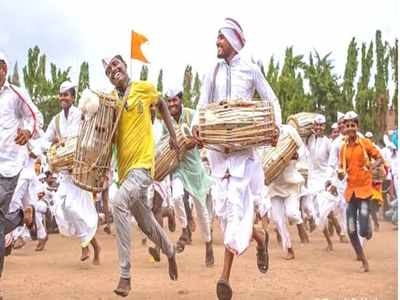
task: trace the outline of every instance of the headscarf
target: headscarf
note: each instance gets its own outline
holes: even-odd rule
[[[240,52],[240,51],[244,46],[246,42],[242,28],[238,22],[231,18],[225,18],[224,23],[220,28],[219,30],[224,36],[228,41],[231,46],[233,47],[236,52]]]

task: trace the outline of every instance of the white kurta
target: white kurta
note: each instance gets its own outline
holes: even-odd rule
[[[98,219],[97,212],[91,194],[81,189],[74,184],[72,180],[72,176],[67,172],[62,172],[59,176],[59,187],[55,195],[54,204],[54,215],[61,234],[68,236],[75,236],[79,238],[82,247],[87,247],[96,232]],[[78,135],[79,127],[81,116],[79,109],[72,105],[67,119],[62,111],[60,117],[59,128],[60,132],[57,134],[55,116],[52,120],[46,132],[45,137],[48,147],[59,134],[61,139],[67,139]]]
[[[328,163],[331,146],[331,142],[329,140],[326,136],[318,137],[311,135],[307,142],[307,147],[310,153],[310,157],[311,167],[309,171],[309,181],[308,188],[311,193],[317,193],[325,189],[325,184],[330,174],[330,171]]]
[[[328,162],[328,164],[330,169],[330,173],[329,178],[333,184],[337,189],[339,200],[337,208],[336,206],[336,211],[339,215],[339,221],[343,232],[347,231],[346,211],[347,205],[346,201],[344,197],[344,193],[346,186],[346,180],[339,180],[337,175],[337,171],[339,167],[339,159],[340,149],[344,139],[344,135],[340,135],[332,142]]]
[[[212,194],[216,202],[215,207],[216,214],[219,218],[224,235],[224,243],[227,248],[239,255],[245,251],[249,244],[251,238],[254,213],[254,201],[262,201],[264,177],[261,161],[254,149],[227,154],[209,150],[209,160],[211,167],[211,175],[216,179]],[[210,103],[238,99],[252,100],[256,90],[262,101],[271,103],[274,109],[277,124],[281,124],[281,112],[278,100],[256,64],[246,61],[238,53],[229,64],[225,61],[220,61],[214,82],[215,68],[207,75],[203,83],[200,98],[192,125],[198,125],[198,110],[205,107]],[[230,178],[223,179],[228,171]]]

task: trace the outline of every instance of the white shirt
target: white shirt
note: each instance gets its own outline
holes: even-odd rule
[[[330,177],[329,159],[331,148],[331,142],[326,136],[316,137],[313,133],[310,137],[307,142],[307,147],[310,153],[310,165],[311,165],[309,177],[310,179],[309,188],[312,189],[314,188],[319,190],[323,189],[325,183],[329,175]]]
[[[6,81],[2,88],[0,90],[0,175],[7,177],[15,177],[21,170],[25,162],[27,153],[26,146],[20,146],[15,143],[15,138],[17,134],[17,129],[27,129],[32,133],[32,137],[36,138],[40,128],[43,123],[43,118],[36,106],[32,102],[27,93],[16,87]],[[12,89],[14,88],[20,95],[20,96]]]
[[[238,54],[232,60],[229,65],[225,60],[219,62],[218,72],[215,79],[215,86],[213,96],[211,94],[214,76],[214,68],[206,77],[203,83],[200,97],[195,117],[193,119],[193,125],[198,125],[198,115],[199,109],[206,107],[210,102],[219,102],[225,100],[232,100],[239,99],[252,100],[256,90],[260,96],[262,101],[271,103],[273,107],[277,125],[281,125],[281,109],[277,98],[262,74],[258,66],[245,60]],[[220,178],[224,177],[228,169],[231,176],[243,178],[245,170],[245,164],[247,159],[257,159],[257,155],[253,148],[243,151],[227,154],[209,150],[209,161],[212,167],[212,175]]]
[[[56,125],[56,121],[57,115],[53,117],[46,131],[44,138],[43,146],[48,149],[58,135],[59,134],[61,139],[67,139],[73,137],[79,136],[79,127],[81,120],[81,112],[76,106],[71,106],[68,113],[68,117],[67,119],[63,110],[59,113],[60,117],[59,118],[59,128],[60,132],[57,133]]]

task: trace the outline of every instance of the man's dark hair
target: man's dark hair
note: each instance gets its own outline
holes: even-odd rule
[[[75,100],[76,94],[76,89],[73,87],[66,92],[70,93],[70,94]]]
[[[125,66],[126,68],[127,66],[127,64],[123,58],[120,54],[118,54],[113,57],[116,58],[122,62]]]
[[[183,92],[181,92],[183,91],[179,92],[176,96],[182,100],[183,98]]]
[[[45,174],[46,178],[47,178],[52,175],[52,172],[50,171],[46,171]]]

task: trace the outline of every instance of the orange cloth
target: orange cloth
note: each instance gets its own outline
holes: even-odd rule
[[[357,137],[356,142],[350,144],[346,141],[342,146],[340,150],[340,169],[347,168],[344,170],[347,174],[347,184],[344,196],[346,201],[350,201],[353,192],[357,198],[365,199],[373,195],[372,182],[372,172],[370,168],[370,163],[366,155],[370,158],[379,159],[381,158],[379,151],[368,139]]]
[[[136,32],[132,31],[131,34],[131,58],[139,60],[145,63],[148,63],[148,61],[142,52],[141,47],[142,44],[148,41],[148,39],[144,36]]]

